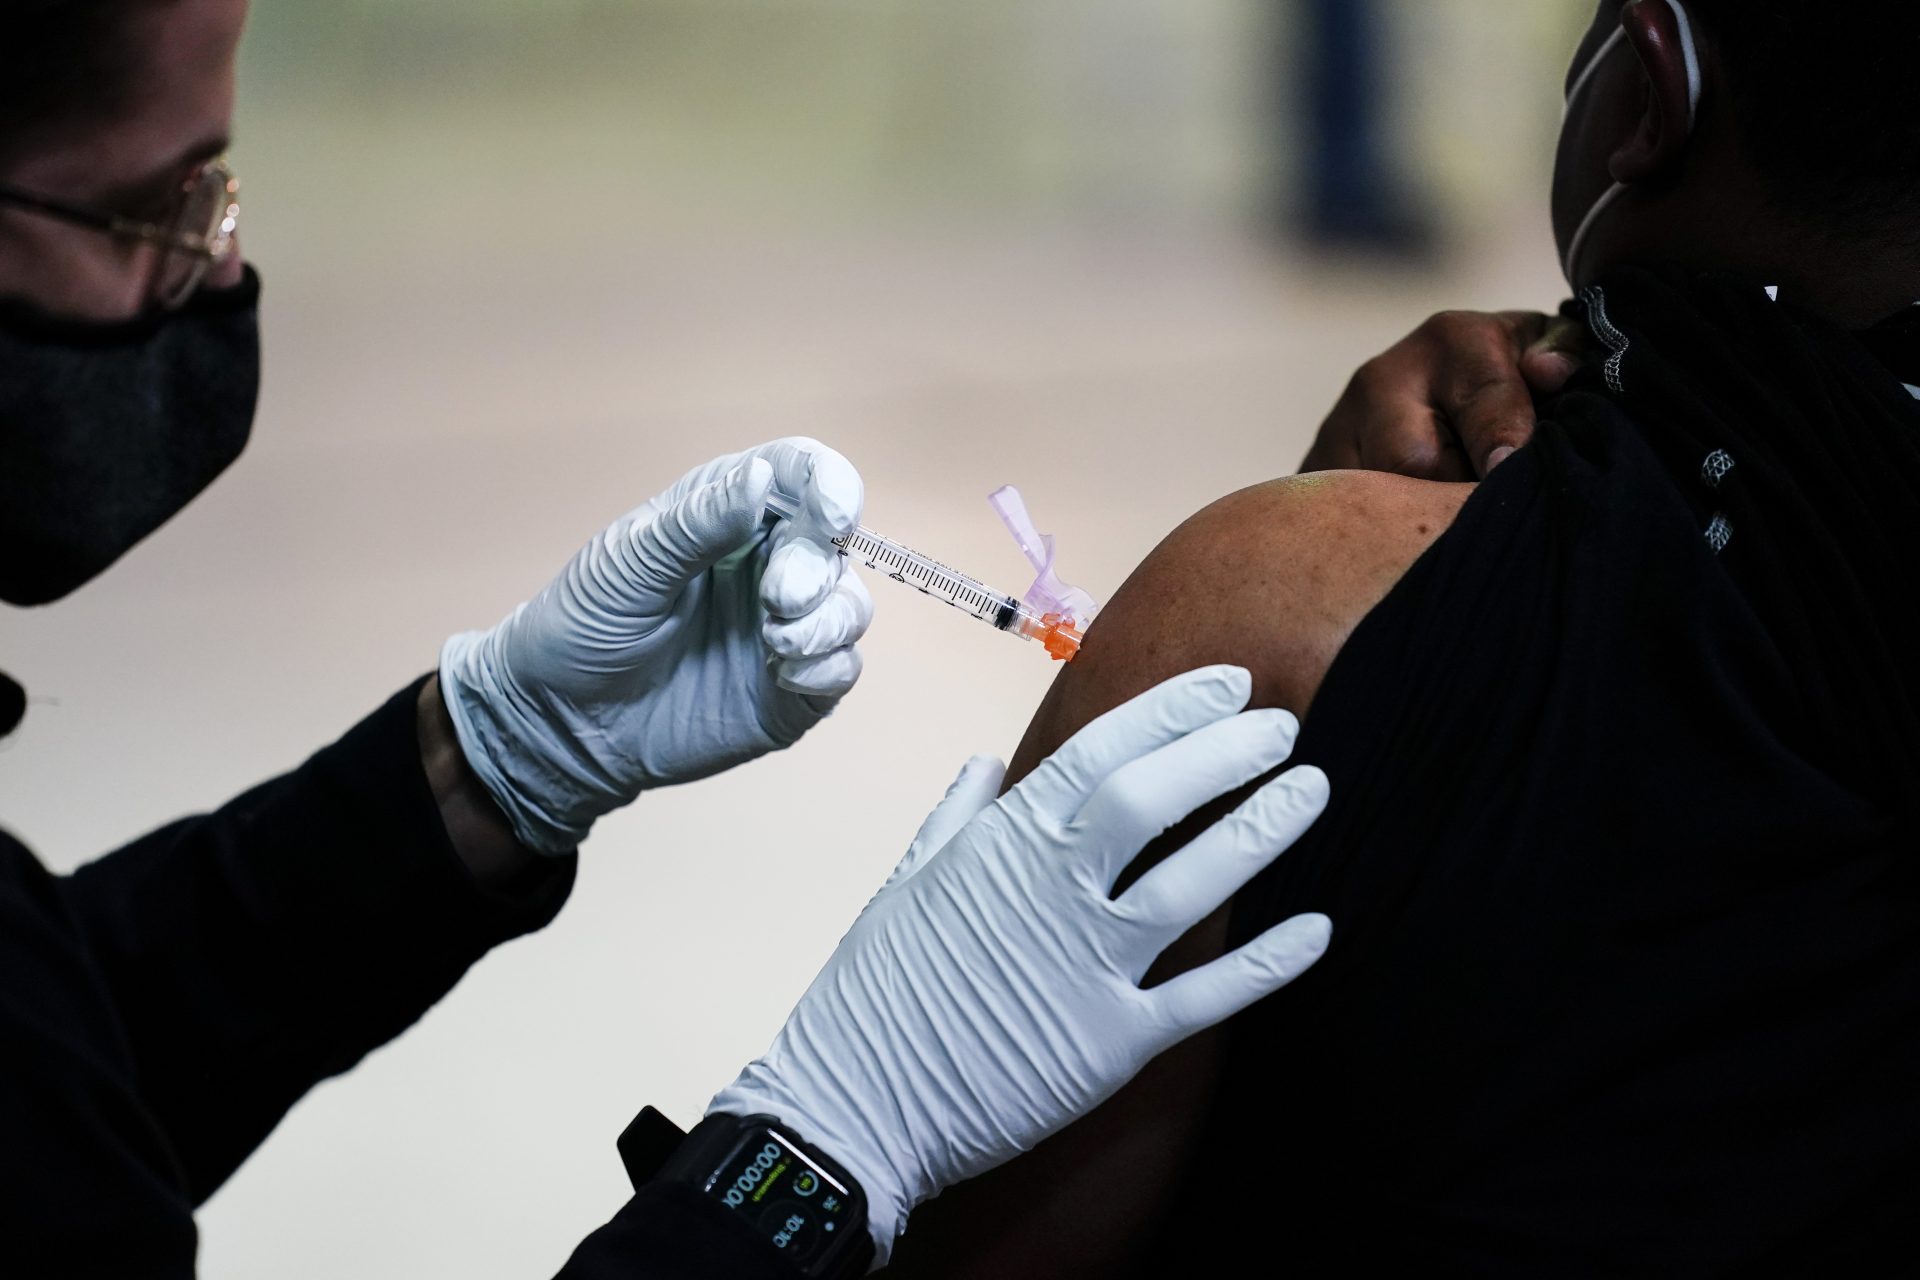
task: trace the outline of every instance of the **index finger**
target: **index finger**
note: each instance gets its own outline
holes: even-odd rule
[[[773,468],[775,487],[799,503],[803,517],[829,539],[850,533],[859,523],[864,501],[864,485],[858,472],[843,454],[808,437],[789,437],[764,444],[747,451],[747,456],[765,458]]]
[[[1222,664],[1179,674],[1092,720],[1045,760],[1010,792],[1048,810],[1061,822],[1069,821],[1105,779],[1123,765],[1213,723],[1235,715],[1247,705],[1252,691],[1252,675],[1244,668]]]
[[[1076,825],[1088,836],[1092,871],[1100,888],[1110,892],[1123,870],[1148,842],[1208,803],[1267,773],[1289,756],[1299,727],[1296,718],[1282,709],[1245,712],[1205,726],[1171,744],[1121,766],[1097,788],[1080,813]]]
[[[773,469],[775,490],[793,499],[798,508],[793,517],[779,523],[769,539],[770,556],[761,586],[761,603],[775,618],[801,618],[829,599],[844,570],[842,559],[832,540],[852,532],[859,522],[865,490],[859,473],[843,455],[813,439],[792,436],[747,450],[747,456],[764,459]]]

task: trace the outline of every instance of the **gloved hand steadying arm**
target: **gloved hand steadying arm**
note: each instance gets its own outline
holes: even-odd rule
[[[1156,956],[1286,849],[1326,806],[1328,781],[1312,767],[1290,769],[1117,897],[1109,896],[1115,880],[1147,842],[1200,806],[1266,773],[1288,757],[1298,725],[1285,710],[1244,711],[1252,681],[1243,668],[1213,666],[1175,678],[1090,723],[1006,795],[995,800],[1004,769],[994,760],[970,761],[892,875],[847,934],[768,1051],[712,1100],[708,1113],[769,1114],[845,1165],[865,1190],[880,1265],[916,1203],[1013,1157],[1099,1105],[1159,1053],[1285,985],[1320,957],[1331,931],[1326,916],[1304,915],[1279,924],[1237,951],[1149,990],[1137,985]]]
[[[575,848],[597,818],[652,788],[699,779],[792,743],[826,715],[855,682],[862,666],[855,644],[871,621],[871,598],[830,542],[858,524],[863,498],[861,479],[845,457],[813,441],[794,437],[714,460],[617,522],[588,544],[553,582],[490,631],[455,635],[443,646],[440,689],[467,760],[527,847],[556,855]],[[775,486],[801,503],[801,515],[767,529],[762,522],[767,494]]]

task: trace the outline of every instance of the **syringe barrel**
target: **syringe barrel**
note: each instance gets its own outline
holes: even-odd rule
[[[1071,660],[1078,648],[1082,629],[1060,614],[1042,614],[1017,598],[1000,592],[862,526],[833,541],[843,554],[858,559],[868,567],[1009,633],[1041,642],[1056,660]],[[769,491],[766,512],[780,519],[793,519],[800,512],[799,502],[778,490]]]
[[[844,552],[874,570],[1001,629],[1012,631],[1020,602],[862,525],[844,539],[835,539]]]

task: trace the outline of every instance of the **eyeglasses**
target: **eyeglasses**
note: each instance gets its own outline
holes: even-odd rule
[[[234,235],[239,213],[239,181],[222,156],[202,164],[186,178],[171,208],[161,221],[148,221],[81,204],[67,202],[0,183],[0,205],[9,205],[110,234],[118,238],[153,244],[165,251],[152,294],[162,307],[173,310],[186,303],[213,267],[234,252]]]

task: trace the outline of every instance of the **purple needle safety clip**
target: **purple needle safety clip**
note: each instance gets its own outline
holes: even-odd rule
[[[1056,547],[1054,536],[1039,533],[1017,488],[1008,484],[992,493],[988,499],[1038,575],[1021,600],[1038,614],[1054,616],[1076,631],[1083,632],[1098,610],[1098,605],[1088,593],[1061,580],[1054,570]]]

